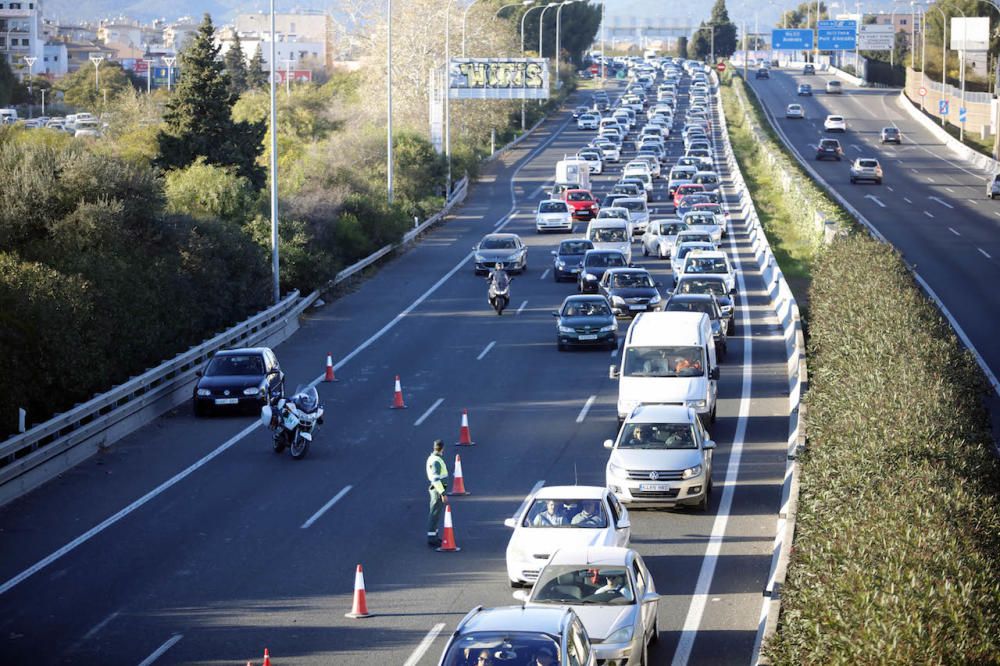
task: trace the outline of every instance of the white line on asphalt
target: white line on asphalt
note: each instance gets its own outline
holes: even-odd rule
[[[591,395],[587,400],[576,419],[576,423],[582,423],[585,419],[591,407],[596,399],[596,395]]]
[[[936,202],[950,209],[954,209],[954,206],[938,197],[934,196],[930,196],[928,199]]]
[[[886,208],[886,205],[883,203],[876,197],[873,195],[869,194],[864,197],[871,200],[875,203],[882,208]]]
[[[955,235],[957,236],[961,236],[961,234],[953,228],[952,227],[948,227],[951,232]]]
[[[981,248],[977,248],[978,251],[984,256],[988,259],[992,259],[991,255],[986,251]]]
[[[905,197],[903,197],[904,201],[905,201],[909,204],[912,204],[912,202],[909,198]]]
[[[301,525],[301,529],[308,529],[313,524],[327,511],[342,498],[352,489],[352,485],[347,485],[336,495],[323,506],[304,523]]]
[[[550,269],[546,269],[540,276],[539,280],[544,280],[548,275],[550,273]]]
[[[994,214],[998,216],[1000,216],[1000,211],[995,211],[997,210],[993,211]]]
[[[920,172],[916,169],[912,169],[910,170],[914,173],[918,173]]]
[[[483,359],[495,345],[496,343],[495,341],[491,341],[477,357],[476,360],[478,361]]]
[[[425,636],[404,664],[403,666],[416,666],[420,660],[430,647],[433,642],[445,627],[445,623],[439,623],[434,625],[431,629]]]
[[[933,178],[931,177],[927,177],[927,181],[930,183],[934,183],[935,182]]]
[[[521,303],[521,304],[518,309],[517,308],[516,314],[520,315],[528,303],[527,299]]]
[[[87,641],[93,637],[103,629],[121,613],[117,611],[112,613],[103,620],[89,630],[83,637],[82,641]]]
[[[953,188],[945,186],[944,189],[950,192],[954,193],[955,191]]]
[[[440,398],[428,408],[414,423],[414,427],[420,426],[443,402],[444,398]]]
[[[894,192],[894,188],[893,188],[890,186],[886,186],[886,189],[891,192]]]
[[[851,145],[850,147],[858,151],[858,152],[862,152],[862,148],[856,145]]]
[[[928,211],[924,210],[926,211],[923,211],[924,215],[930,218],[934,218],[934,215]]]
[[[968,199],[969,202],[975,205],[978,205],[980,202],[978,200],[974,199]]]
[[[175,634],[139,664],[139,666],[149,666],[154,663],[157,659],[168,651],[172,647],[183,638],[183,634]]]

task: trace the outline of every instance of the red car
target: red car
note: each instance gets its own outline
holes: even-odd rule
[[[706,189],[703,184],[690,183],[692,184],[685,184],[678,186],[674,193],[673,200],[674,206],[676,207],[684,196],[698,192],[702,192]]]
[[[573,218],[577,220],[589,220],[596,217],[599,211],[599,203],[590,191],[581,189],[570,189],[563,192],[563,198],[571,209]]]

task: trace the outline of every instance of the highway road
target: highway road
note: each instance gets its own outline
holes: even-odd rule
[[[793,149],[812,164],[819,174],[896,247],[942,301],[995,376],[1000,372],[1000,339],[995,332],[1000,295],[995,286],[1000,279],[1000,202],[984,198],[987,174],[953,155],[950,150],[898,106],[898,90],[858,88],[844,81],[844,95],[826,95],[825,82],[834,78],[831,74],[803,75],[800,69],[773,70],[771,80],[749,80]],[[823,137],[823,120],[828,113],[846,116],[848,132],[824,135],[839,139],[845,150],[844,162],[813,161],[818,140]],[[884,184],[849,183],[849,161],[864,156],[878,157],[884,172]],[[901,129],[902,145],[880,144],[880,130],[889,125]],[[785,106],[793,101],[804,105],[805,120],[784,119]],[[796,90],[799,83],[811,83],[816,94],[812,97],[797,97]]]
[[[536,484],[603,484],[606,455],[601,442],[615,433],[617,384],[608,378],[608,351],[557,353],[551,312],[575,287],[551,280],[549,253],[565,235],[535,235],[532,213],[557,161],[589,140],[564,111],[554,115],[516,149],[487,167],[456,214],[349,292],[309,316],[298,333],[276,349],[290,386],[319,379],[327,351],[335,358],[338,383],[318,385],[328,415],[306,460],[272,454],[268,433],[251,415],[196,419],[187,404],[0,511],[4,547],[0,565],[0,653],[5,664],[230,664],[256,661],[268,646],[275,664],[433,664],[458,621],[474,606],[512,604],[503,558],[510,531],[502,525]],[[659,607],[660,642],[650,651],[653,664],[747,664],[751,658],[772,552],[788,439],[788,386],[783,342],[739,218],[732,219],[731,250],[742,269],[736,333],[723,366],[715,438],[715,491],[707,511],[633,511],[632,544],[646,559],[662,597]],[[424,544],[427,498],[424,462],[434,437],[457,442],[461,410],[468,409],[475,447],[461,450],[468,496],[452,499],[459,553],[436,553]],[[520,233],[529,245],[529,271],[513,280],[511,310],[497,318],[486,302],[486,283],[472,274],[470,247],[494,228]],[[365,568],[370,619],[348,620],[356,564]],[[400,375],[408,410],[390,410],[394,375]],[[641,259],[636,260],[670,286],[667,263]],[[607,192],[621,168],[597,179],[597,192]],[[451,470],[457,448],[448,445],[445,456]],[[681,154],[679,140],[670,140],[671,155]]]

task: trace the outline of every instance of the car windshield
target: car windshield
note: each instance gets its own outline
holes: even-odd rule
[[[585,240],[570,240],[561,242],[558,253],[561,255],[582,255],[588,250],[593,249],[593,245],[592,242]]]
[[[672,222],[661,222],[655,231],[660,235],[666,236],[675,235],[687,229],[687,225],[682,223]]]
[[[677,240],[678,244],[685,243],[712,243],[711,235],[710,232],[688,232],[679,236]],[[697,248],[683,248],[679,255],[681,257],[685,256],[690,251]]]
[[[649,275],[644,273],[619,273],[612,276],[610,280],[612,288],[652,288],[653,284]]]
[[[516,665],[533,666],[537,663],[545,663],[544,658],[538,659],[543,655],[549,655],[549,663],[556,666],[562,663],[559,659],[559,637],[541,633],[516,632],[477,632],[461,635],[455,638],[442,662],[443,666],[495,666]]]
[[[587,253],[585,260],[586,267],[624,267],[627,265],[624,257],[620,252],[606,252],[604,253]]]
[[[636,200],[637,201],[620,201],[618,205],[623,208],[625,208],[630,211],[637,212],[646,210],[646,206],[645,202]]]
[[[626,423],[618,442],[618,449],[697,449],[697,443],[692,425],[685,423]]]
[[[838,140],[823,140],[820,144],[822,148],[829,149],[834,149],[840,146]]]
[[[613,192],[631,195],[634,195],[638,193],[638,187],[634,184],[619,183],[621,184],[616,184],[613,188]]]
[[[685,347],[631,347],[626,350],[623,375],[631,377],[691,377],[703,375],[703,349],[695,346]]]
[[[681,293],[692,293],[690,294],[709,293],[718,296],[726,296],[728,292],[722,279],[692,278],[681,279],[677,286],[676,292]]]
[[[625,229],[607,228],[604,229],[598,228],[591,231],[591,240],[595,242],[610,242],[619,243],[627,241],[627,234]]]
[[[706,195],[699,193],[683,195],[679,203],[682,206],[691,207],[700,203],[711,203],[711,199]]]
[[[561,313],[562,317],[611,317],[611,311],[606,302],[593,300],[587,301],[572,301],[566,304]]]
[[[887,135],[894,135],[899,133],[899,130],[896,128],[886,128],[882,131]]]
[[[565,499],[536,499],[526,513],[522,521],[522,527],[539,527],[546,528],[550,527],[569,528],[606,528],[608,524],[608,519],[601,502],[597,500]]]
[[[534,586],[531,599],[534,602],[577,605],[631,605],[635,603],[635,595],[630,578],[623,566],[552,565],[544,568]]]
[[[690,225],[716,225],[717,223],[715,216],[711,214],[697,213],[685,217],[685,222]]]
[[[244,354],[228,354],[215,356],[210,363],[205,372],[205,376],[245,376],[264,375],[263,361],[260,355]]]
[[[685,267],[685,273],[728,273],[728,266],[726,260],[720,257],[691,257],[688,261]]]
[[[717,313],[711,301],[707,300],[689,300],[671,299],[667,304],[666,311],[681,312],[699,312],[707,314],[712,319],[717,318]]]
[[[828,119],[829,122],[843,122],[843,117],[839,116],[829,116]]]
[[[488,250],[499,249],[516,249],[516,241],[512,238],[497,238],[484,238],[480,245],[480,249]]]
[[[559,213],[566,212],[567,208],[565,204],[561,202],[544,202],[540,204],[539,211],[541,213]],[[570,197],[572,200],[572,195]]]

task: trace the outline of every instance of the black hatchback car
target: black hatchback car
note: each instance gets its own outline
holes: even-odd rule
[[[816,160],[821,160],[829,158],[835,159],[841,161],[843,154],[843,150],[838,140],[834,139],[821,139],[817,147],[816,156]]]
[[[554,258],[553,269],[553,279],[557,282],[567,279],[575,280],[580,272],[584,255],[589,250],[594,249],[593,242],[587,239],[568,239],[560,242],[558,249],[551,252]]]
[[[268,403],[269,399],[282,397],[284,388],[284,375],[272,350],[266,347],[225,350],[217,352],[202,371],[197,372],[199,378],[194,388],[193,399],[195,415],[202,416],[217,408],[228,408],[232,409],[249,408],[256,410]]]
[[[615,313],[622,316],[632,316],[641,312],[658,311],[661,307],[661,297],[657,289],[657,285],[646,269],[638,268],[617,268],[606,271],[599,284],[599,292],[610,302]]]
[[[606,299],[599,295],[574,295],[566,298],[559,310],[552,313],[557,319],[557,346],[560,352],[572,345],[589,346],[597,346],[613,349],[617,346],[617,322],[611,307]]]
[[[608,250],[594,249],[586,252],[581,265],[581,271],[578,275],[578,291],[583,292],[596,292],[600,281],[606,271],[611,268],[627,268],[629,265],[624,255],[619,250]]]

